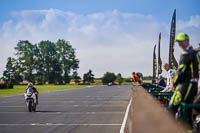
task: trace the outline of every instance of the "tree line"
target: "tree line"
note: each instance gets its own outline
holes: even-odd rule
[[[79,67],[79,61],[76,57],[75,53],[75,49],[71,46],[69,42],[64,40],[59,40],[55,43],[48,40],[46,41],[42,41],[36,44],[32,44],[27,40],[22,40],[17,43],[17,45],[15,48],[16,54],[16,58],[9,57],[7,60],[6,69],[3,73],[3,77],[2,78],[6,83],[11,84],[17,84],[22,81],[24,80],[35,83],[36,82],[39,84],[44,84],[45,82],[57,84],[64,84],[69,83],[72,76],[76,77],[77,79],[77,70]],[[69,76],[72,71],[73,75]]]
[[[81,79],[77,71],[79,67],[79,61],[76,57],[75,50],[69,42],[64,40],[59,40],[56,42],[52,42],[48,40],[46,41],[40,41],[39,43],[33,44],[27,40],[20,40],[17,44],[15,48],[15,52],[16,58],[8,57],[5,71],[3,73],[3,77],[1,78],[5,81],[8,88],[14,84],[18,84],[24,80],[30,82],[40,84],[44,84],[47,82],[50,84],[66,84],[71,82],[69,81],[73,78],[75,83],[80,83]],[[120,73],[116,75],[107,71],[101,79],[103,84],[114,83],[116,80],[120,85],[124,80]],[[83,84],[87,84],[94,83],[94,75],[90,68],[87,73],[83,74]]]

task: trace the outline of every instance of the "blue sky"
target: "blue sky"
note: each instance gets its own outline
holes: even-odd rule
[[[14,11],[29,10],[36,10],[47,9],[51,8],[58,9],[65,11],[71,11],[80,14],[86,14],[96,12],[110,11],[116,9],[120,11],[120,12],[135,13],[150,14],[157,18],[159,20],[161,20],[168,21],[168,17],[170,17],[172,12],[174,8],[176,8],[178,13],[179,13],[178,18],[183,19],[189,19],[190,16],[195,15],[200,13],[200,1],[198,0],[144,0],[1,0],[0,5],[1,12],[0,13],[0,21],[1,23],[6,20],[10,18],[10,13]]]
[[[120,73],[126,77],[131,76],[132,71],[138,71],[142,72],[146,75],[152,75],[152,55],[153,47],[158,41],[159,32],[162,32],[161,49],[161,57],[164,63],[168,61],[169,37],[170,25],[172,17],[173,11],[176,7],[177,13],[177,32],[185,32],[189,34],[191,43],[195,48],[200,41],[200,7],[199,9],[200,0],[127,0],[1,0],[0,5],[1,12],[0,13],[0,76],[5,68],[6,60],[9,56],[14,57],[14,48],[19,40],[29,40],[32,44],[45,40],[57,41],[59,39],[64,39],[70,42],[75,49],[76,47],[77,56],[80,60],[80,68],[78,72],[81,76],[91,68],[96,76],[97,77],[101,77],[106,71]],[[178,61],[181,50],[176,45],[175,50],[175,55]]]

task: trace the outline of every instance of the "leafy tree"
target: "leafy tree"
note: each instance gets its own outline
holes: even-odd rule
[[[51,75],[52,76],[54,76],[50,78],[54,79],[54,83],[59,84],[63,84],[62,70],[61,63],[56,59],[54,59],[53,62],[54,66],[53,64],[53,71]]]
[[[67,83],[70,83],[71,79],[68,73],[65,73],[63,79],[64,77],[64,81],[67,85]]]
[[[59,40],[55,43],[47,40],[48,41],[42,41],[37,44],[32,45],[29,41],[25,40],[26,41],[19,41],[16,47],[15,48],[17,57],[14,63],[15,65],[15,73],[17,82],[22,80],[22,76],[24,81],[25,80],[35,83],[33,82],[37,81],[37,83],[42,84],[46,82],[59,84],[68,83],[70,82],[70,75],[71,71],[76,71],[79,67],[79,61],[76,57],[75,52],[75,50],[67,41],[63,40]],[[7,72],[5,72],[6,76]]]
[[[18,58],[17,60],[19,61],[18,63],[20,68],[18,69],[23,73],[24,79],[29,81],[31,82],[35,82],[34,70],[36,63],[36,57],[34,52],[35,52],[36,45],[32,45],[29,41],[25,40],[27,41],[19,41],[16,47],[15,46],[15,50],[17,50],[17,53],[16,54]]]
[[[90,71],[86,73],[83,75],[83,82],[85,83],[86,82],[90,83],[94,83],[94,74],[92,74],[92,70],[88,70]]]
[[[102,80],[103,84],[107,84],[111,82],[112,84],[116,79],[116,75],[114,73],[106,72],[103,77]]]
[[[36,61],[35,70],[36,68],[36,73],[35,77],[36,75],[35,80],[36,80],[38,84],[44,84],[47,80],[48,82],[46,75],[45,67],[43,66],[45,66],[44,62],[43,53],[41,52],[41,48],[39,48],[39,44],[37,45],[36,46],[35,51]]]
[[[121,85],[121,83],[122,83],[124,79],[123,79],[121,74],[119,73],[118,72],[116,79],[119,85]]]
[[[40,57],[37,57],[43,62],[41,62],[43,65],[43,72],[46,78],[44,79],[50,83],[53,83],[54,81],[54,76],[53,72],[54,74],[53,66],[56,64],[53,64],[53,61],[56,55],[56,45],[53,43],[49,41],[41,41],[38,45],[39,50],[41,54],[40,53]]]
[[[124,81],[127,82],[132,82],[132,78],[131,77],[129,78],[125,78]]]
[[[9,57],[7,60],[6,69],[3,73],[3,75],[2,79],[6,82],[7,86],[7,88],[8,88],[14,84],[17,84],[22,81],[22,77],[18,71],[17,72],[16,65],[16,60],[13,58]]]
[[[74,78],[75,83],[80,83],[81,77],[80,79],[80,75],[79,77],[77,71],[74,71],[72,75],[73,80]]]
[[[75,50],[70,44],[70,43],[64,40],[58,40],[56,43],[56,48],[58,55],[57,54],[58,61],[59,59],[62,63],[61,64],[63,71],[64,74],[63,78],[66,83],[69,83],[70,81],[69,75],[72,69],[73,70],[77,70],[79,67],[79,61],[80,60],[76,59]]]
[[[23,81],[23,76],[21,72],[21,69],[20,65],[17,60],[13,58],[14,60],[15,74],[15,82],[13,83],[18,84]]]

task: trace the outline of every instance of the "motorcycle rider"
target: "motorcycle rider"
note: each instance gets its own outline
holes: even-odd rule
[[[36,96],[36,102],[38,105],[38,95],[39,93],[35,87],[33,87],[33,83],[28,83],[28,88],[27,87],[26,92],[29,87],[30,88],[32,89]]]
[[[189,37],[187,34],[183,33],[179,33],[177,36],[176,42],[178,42],[179,46],[183,51],[180,58],[179,65],[176,76],[175,77],[173,81],[173,85],[177,88],[176,89],[170,101],[170,105],[169,103],[170,108],[176,111],[180,103],[180,102],[184,101],[186,103],[192,103],[196,94],[197,94],[198,84],[197,85],[198,79],[198,65],[197,52],[190,46],[189,41]]]

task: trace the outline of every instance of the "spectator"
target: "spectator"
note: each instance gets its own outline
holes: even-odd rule
[[[171,108],[175,111],[176,111],[180,103],[180,102],[184,101],[186,103],[193,103],[194,97],[196,96],[198,87],[197,81],[198,83],[198,75],[199,77],[198,70],[198,66],[197,51],[196,51],[190,46],[189,41],[189,37],[188,35],[184,33],[181,33],[177,35],[177,37],[176,41],[178,42],[179,46],[183,51],[180,58],[179,65],[177,72],[177,73],[174,79],[173,84],[176,88],[176,90],[173,95],[170,101],[170,108]]]
[[[164,79],[162,75],[160,74],[159,74],[158,78],[159,82],[158,80],[158,86],[166,87],[166,84]]]
[[[132,82],[138,82],[140,86],[141,84],[141,83],[138,78],[135,72],[133,72],[132,74],[133,78],[132,76]]]
[[[171,92],[175,90],[173,86],[173,81],[176,74],[176,70],[172,69],[171,70],[168,63],[165,63],[164,62],[163,67],[167,72],[168,73],[167,78],[167,84],[164,90],[160,91],[163,92]]]

